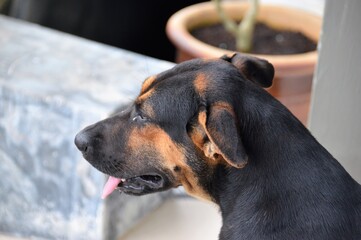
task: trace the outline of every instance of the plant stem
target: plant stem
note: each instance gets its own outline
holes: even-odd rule
[[[227,15],[224,11],[221,5],[220,0],[211,0],[215,3],[216,9],[226,30],[235,36],[236,40],[236,47],[238,51],[243,52],[250,52],[252,47],[252,43],[254,27],[256,22],[256,17],[258,12],[259,2],[258,0],[250,0],[250,6],[244,16],[242,21],[238,24]]]
[[[218,14],[221,19],[226,30],[228,31],[236,37],[238,31],[238,27],[236,22],[229,17],[224,11],[221,5],[221,1],[219,0],[212,0],[215,4]]]
[[[252,48],[252,42],[254,29],[256,21],[256,15],[257,17],[259,3],[258,0],[250,0],[250,6],[245,15],[243,19],[239,25],[238,36],[236,36],[236,48],[244,52],[250,52]]]

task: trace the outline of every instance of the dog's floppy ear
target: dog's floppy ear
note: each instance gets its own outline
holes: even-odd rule
[[[271,86],[274,76],[274,69],[273,65],[266,60],[255,57],[248,55],[236,53],[230,57],[226,55],[220,58],[231,63],[239,69],[248,79],[261,86],[266,88]]]
[[[236,120],[233,110],[229,106],[225,104],[215,104],[210,107],[207,112],[205,108],[200,111],[199,116],[199,122],[203,127],[209,140],[204,143],[203,150],[206,156],[213,159],[219,159],[219,155],[230,165],[237,168],[241,168],[245,166],[248,160],[248,157],[246,153],[237,129]]]

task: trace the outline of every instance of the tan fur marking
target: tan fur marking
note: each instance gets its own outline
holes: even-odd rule
[[[146,92],[140,95],[135,101],[137,103],[141,103],[145,101],[147,99],[153,94],[154,94],[155,90],[153,89],[151,89]]]
[[[156,77],[156,75],[148,77],[144,82],[143,82],[141,90],[141,94],[145,93],[149,88],[151,84],[155,81]]]
[[[219,151],[218,147],[215,145],[209,132],[206,125],[207,121],[207,116],[206,111],[201,111],[198,116],[198,120],[200,124],[203,128],[205,132],[209,139],[209,141],[204,143],[202,148],[201,146],[201,150],[202,149],[205,156],[209,159],[210,159],[209,164],[216,164],[223,163],[227,162],[228,164],[233,165],[227,159],[223,158],[221,151]],[[231,114],[235,117],[235,113],[232,106],[229,103],[222,101],[214,103],[211,107],[211,111],[217,111],[220,109],[225,109]],[[216,130],[213,134],[217,134]],[[219,136],[219,138],[223,137],[224,136]]]
[[[207,118],[206,111],[201,111],[200,113],[199,111],[198,120],[199,122],[206,131],[206,122]]]
[[[192,141],[197,147],[199,150],[203,152],[204,156],[205,156],[203,160],[206,161],[209,166],[214,166],[218,163],[218,159],[214,158],[215,148],[214,144],[213,144],[205,139],[207,139],[207,137],[206,133],[203,128],[200,124],[198,125],[193,127],[193,128],[189,134],[190,137]]]
[[[167,169],[171,171],[179,184],[182,185],[189,194],[198,198],[207,200],[212,201],[210,197],[199,184],[198,180],[191,168],[187,165],[184,150],[182,148],[172,141],[168,134],[158,127],[153,125],[149,125],[141,128],[134,128],[131,132],[128,143],[128,147],[136,151],[143,148],[146,146],[150,147],[153,149],[157,149],[163,161],[161,164]],[[180,171],[175,172],[174,169],[176,166],[180,167]]]
[[[208,166],[214,167],[219,163],[219,159],[214,158],[214,152],[211,153],[210,150],[214,150],[214,144],[213,144],[207,140],[208,138],[203,126],[199,123],[196,125],[194,125],[189,133],[189,135],[192,141],[201,152],[203,152],[204,156],[205,156],[202,160],[207,162]]]
[[[198,126],[194,126],[190,133],[189,134],[192,141],[198,148],[202,149],[202,148],[204,144],[204,140],[206,136],[205,132],[203,130],[199,124]]]
[[[213,156],[215,152],[214,153],[215,148],[214,144],[208,140],[208,142],[203,143],[202,147],[201,148],[203,152],[207,158],[214,159]],[[209,138],[209,134],[207,130],[206,124],[207,118],[206,111],[201,111],[198,116],[198,120],[208,138]]]
[[[228,103],[223,101],[218,101],[220,102],[213,103],[211,106],[211,111],[215,108],[221,108],[225,109],[231,114],[235,117],[235,113],[231,104]],[[201,125],[202,125],[205,130],[206,132],[207,130],[206,125],[207,117],[207,113],[205,111],[201,111],[198,116],[198,120]]]
[[[217,153],[216,148],[216,147],[212,142],[208,141],[208,142],[204,144],[203,148],[205,156],[208,158],[216,160],[215,159],[215,154]]]
[[[207,76],[203,73],[199,73],[201,74],[198,74],[194,81],[194,87],[196,91],[197,91],[200,96],[204,95],[207,88],[208,88],[207,79],[206,81]]]

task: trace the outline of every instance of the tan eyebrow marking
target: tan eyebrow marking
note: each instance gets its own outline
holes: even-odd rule
[[[193,83],[194,85],[195,90],[202,96],[208,87],[207,81],[206,80],[207,76],[203,73],[201,73],[197,75]]]
[[[142,86],[140,95],[141,94],[144,94],[148,89],[149,91],[149,88],[155,80],[156,79],[156,75],[154,75],[149,77],[143,82]]]
[[[140,104],[150,97],[150,96],[154,94],[155,90],[153,89],[151,89],[147,91],[139,96],[135,101],[135,103]]]

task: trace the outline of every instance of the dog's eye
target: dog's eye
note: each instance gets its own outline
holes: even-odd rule
[[[137,115],[131,120],[134,122],[143,122],[147,120],[148,119],[144,117],[138,114],[139,115]]]

